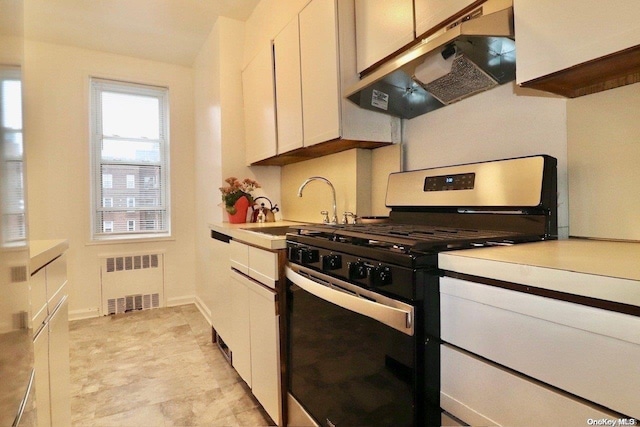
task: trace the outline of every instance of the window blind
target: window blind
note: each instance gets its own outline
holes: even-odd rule
[[[146,237],[170,234],[169,165],[168,102],[168,90],[164,88],[97,79],[91,80],[92,157],[93,203],[92,231],[94,239],[104,239],[122,237]]]

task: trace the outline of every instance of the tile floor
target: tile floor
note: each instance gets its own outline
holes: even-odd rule
[[[119,427],[124,426],[147,427],[184,426],[269,426],[270,422],[246,385],[211,342],[211,328],[194,305],[185,305],[70,322],[70,346],[72,421],[75,427]]]

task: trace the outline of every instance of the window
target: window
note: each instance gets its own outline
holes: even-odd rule
[[[113,188],[113,175],[111,174],[102,174],[102,188],[109,189]]]
[[[0,210],[0,245],[22,245],[26,237],[25,210],[25,192],[23,156],[22,101],[22,93],[21,72],[18,67],[0,66],[0,169],[2,170],[0,182],[0,196],[2,203]]]
[[[92,131],[91,138],[93,190],[92,205],[92,235],[94,239],[128,238],[165,236],[170,234],[168,101],[168,90],[163,88],[97,79],[91,79],[91,109]]]

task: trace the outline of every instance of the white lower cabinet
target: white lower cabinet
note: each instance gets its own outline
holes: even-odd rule
[[[46,320],[34,339],[34,361],[38,426],[69,426],[71,420],[70,397],[70,371],[69,348],[68,309],[68,297],[64,296],[61,301]]]
[[[65,427],[71,425],[70,372],[67,279],[66,255],[64,253],[33,273],[30,278],[31,308],[31,319],[33,328],[36,332],[33,339],[34,347],[35,391],[37,408],[37,421],[39,427]]]
[[[281,411],[282,401],[281,396],[279,334],[279,316],[277,312],[277,294],[254,280],[233,270],[230,279],[230,303],[234,311],[234,325],[228,340],[228,344],[232,351],[232,364],[242,378],[251,388],[254,395],[269,415],[280,426],[282,417]]]
[[[446,346],[442,349],[441,406],[448,412],[469,424],[544,425],[559,421],[569,425],[584,425],[587,419],[616,418],[615,412],[607,413],[602,407],[636,419],[640,418],[640,408],[637,397],[640,393],[640,364],[632,362],[640,359],[640,317],[464,280],[445,277],[440,281],[441,339],[463,351]]]
[[[224,291],[226,307],[224,311],[230,315],[222,338],[231,350],[231,363],[238,373],[251,389],[256,398],[277,425],[282,425],[282,395],[280,357],[280,341],[277,284],[279,273],[278,253],[251,246],[232,240],[228,246],[231,267]]]
[[[281,397],[279,337],[279,317],[276,313],[276,294],[257,284],[252,284],[249,289],[250,325],[252,388],[253,393],[266,411],[277,424],[281,426]]]
[[[232,316],[228,337],[223,337],[226,341],[232,352],[232,364],[236,370],[246,383],[251,387],[252,383],[251,359],[250,324],[249,295],[249,291],[246,283],[247,279],[238,272],[233,271],[230,275],[228,295]]]
[[[49,322],[49,370],[50,386],[51,418],[52,426],[68,426],[71,420],[70,385],[69,333],[68,320],[68,297],[65,296],[53,314]]]
[[[34,338],[34,355],[35,383],[37,410],[38,427],[51,426],[50,382],[49,377],[49,331],[48,326],[43,326]]]

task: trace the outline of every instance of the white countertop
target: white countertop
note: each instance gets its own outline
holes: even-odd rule
[[[560,240],[519,244],[511,246],[493,247],[439,253],[439,265],[441,269],[482,277],[594,298],[640,306],[640,243],[602,241],[579,239]]]
[[[209,229],[228,236],[233,239],[264,248],[273,250],[286,248],[286,238],[284,234],[278,235],[268,234],[260,231],[261,228],[283,227],[301,225],[304,223],[289,221],[279,221],[277,222],[255,223],[232,224],[227,222],[219,223],[209,223]]]
[[[29,268],[31,273],[33,273],[66,251],[69,246],[68,240],[64,239],[59,239],[55,240],[32,240],[29,242],[30,250],[30,261]]]

